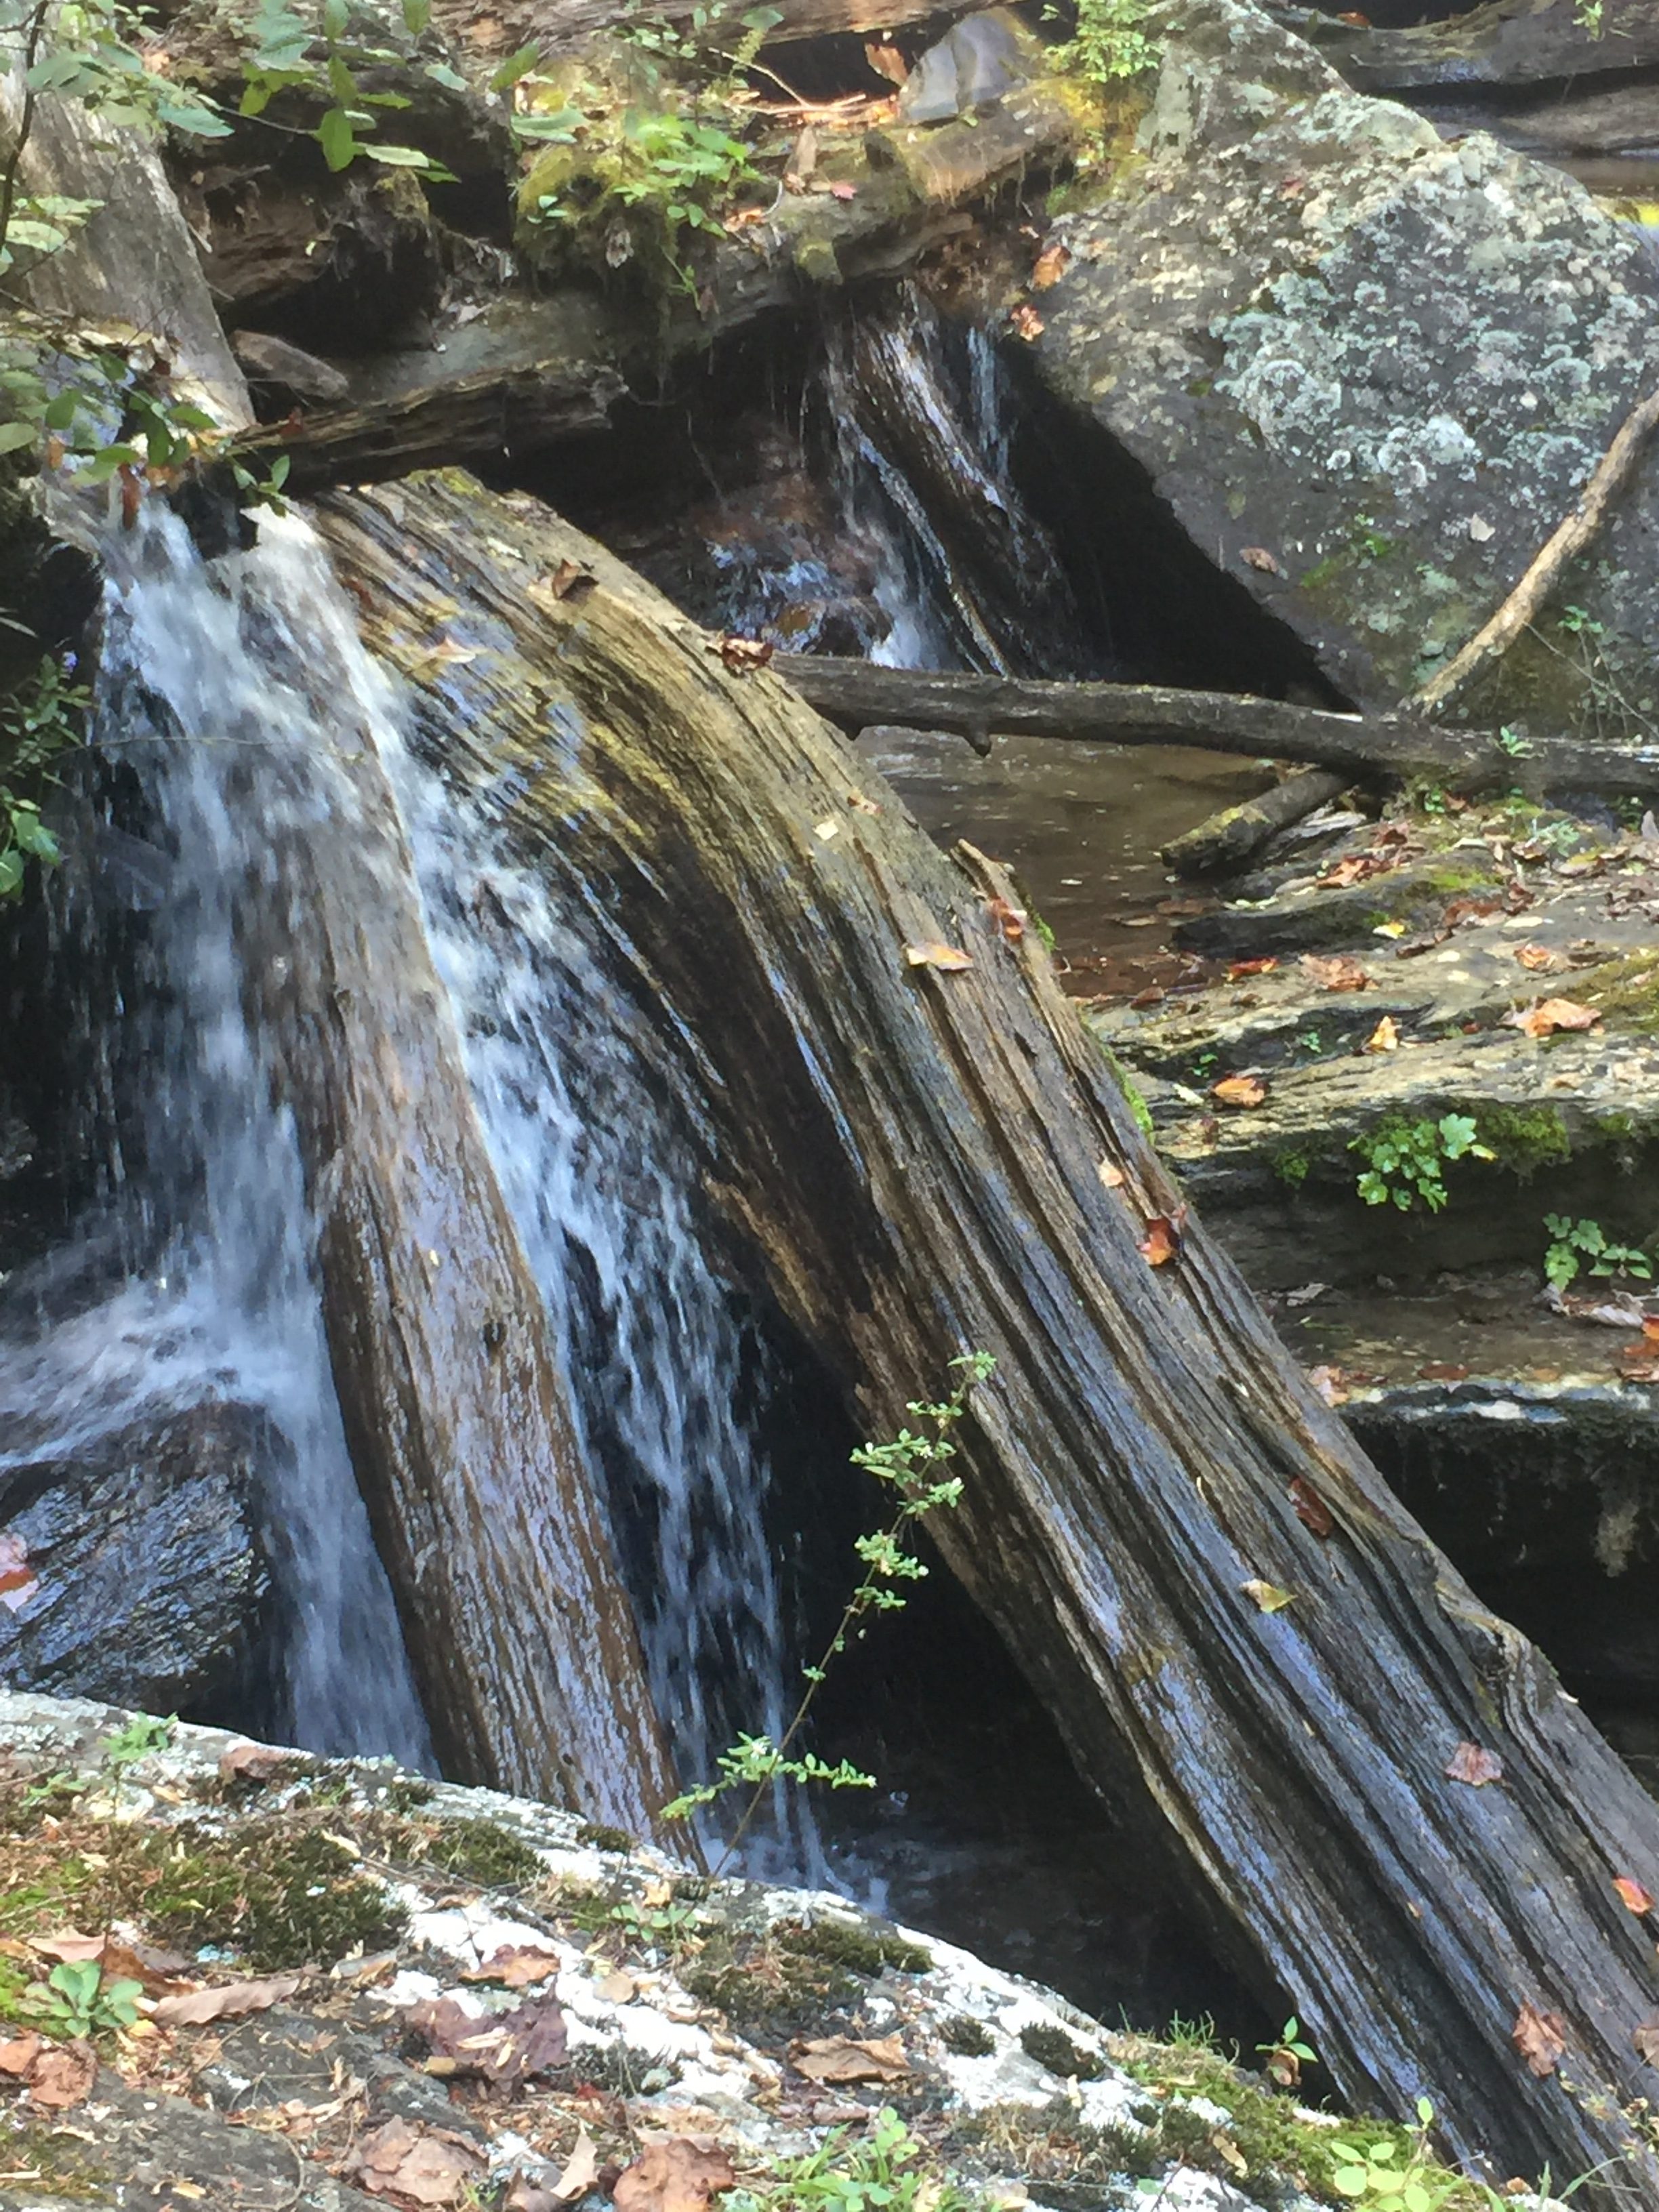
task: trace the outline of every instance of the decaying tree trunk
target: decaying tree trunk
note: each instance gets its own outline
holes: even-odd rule
[[[963,1503],[935,1531],[951,1564],[996,1622],[1096,1780],[1133,1767],[1194,1880],[1352,2096],[1401,2112],[1431,2094],[1456,2152],[1568,2175],[1626,2150],[1620,2103],[1656,2087],[1631,2039],[1655,2002],[1652,1942],[1613,1887],[1620,1875],[1659,1890],[1659,1813],[1522,1638],[1487,1612],[1403,1510],[1279,1342],[1235,1270],[1193,1220],[1031,934],[1010,941],[994,902],[1007,878],[976,854],[939,855],[839,737],[771,674],[729,672],[706,637],[618,563],[527,497],[494,498],[452,475],[329,500],[322,526],[384,660],[414,672],[453,639],[441,690],[412,696],[416,740],[503,817],[595,945],[616,988],[659,1011],[712,1136],[707,1176],[756,1268],[885,1433],[960,1351],[984,1347],[999,1365],[976,1398]],[[1655,2202],[1659,2166],[1645,2154],[1620,2170],[1642,2203]],[[971,957],[957,972],[933,964],[940,944]]]
[[[448,1000],[432,963],[398,811],[345,668],[325,630],[305,641],[315,729],[331,741],[323,785],[290,810],[267,780],[248,799],[264,808],[284,900],[272,944],[248,953],[283,1088],[295,1114],[319,1231],[319,1259],[332,1365],[349,1449],[404,1625],[426,1713],[443,1767],[459,1778],[538,1796],[642,1834],[674,1788],[628,1599],[569,1411],[548,1318],[479,1127]],[[312,777],[308,748],[289,773]]]
[[[1622,794],[1659,788],[1659,748],[1585,743],[1544,732],[1517,754],[1505,750],[1492,732],[1445,726],[1411,714],[1360,716],[1242,695],[1208,693],[1159,686],[1060,682],[885,667],[859,660],[826,656],[778,656],[777,669],[818,712],[848,732],[885,723],[959,732],[973,738],[1020,733],[1066,740],[1200,747],[1330,767],[1354,780],[1370,775],[1427,776],[1474,788],[1526,782],[1534,790]]]

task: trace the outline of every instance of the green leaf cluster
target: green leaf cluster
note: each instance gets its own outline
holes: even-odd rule
[[[1410,1212],[1420,1202],[1431,1213],[1443,1210],[1449,1200],[1443,1172],[1446,1164],[1467,1156],[1490,1162],[1496,1157],[1492,1149],[1480,1141],[1476,1121],[1470,1115],[1449,1113],[1437,1120],[1390,1115],[1369,1133],[1352,1139],[1348,1149],[1359,1153],[1367,1164],[1357,1180],[1358,1194],[1370,1206],[1390,1204],[1401,1212]]]
[[[1590,1276],[1606,1279],[1620,1273],[1644,1282],[1652,1280],[1651,1260],[1645,1249],[1609,1241],[1597,1220],[1551,1213],[1544,1216],[1544,1225],[1550,1237],[1544,1264],[1545,1278],[1558,1290],[1565,1290],[1577,1279],[1586,1261]]]

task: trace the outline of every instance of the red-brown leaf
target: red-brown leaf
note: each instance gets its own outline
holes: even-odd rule
[[[1620,1899],[1628,1910],[1638,1916],[1644,1916],[1655,1910],[1656,1898],[1644,1886],[1632,1876],[1622,1875],[1614,1878],[1613,1885]]]
[[[1326,957],[1309,954],[1302,956],[1300,964],[1321,989],[1329,992],[1358,991],[1371,987],[1371,978],[1358,960],[1345,955]]]
[[[1502,1781],[1504,1771],[1502,1761],[1497,1755],[1472,1742],[1466,1741],[1460,1742],[1443,1771],[1448,1778],[1478,1788]]]
[[[1305,1478],[1297,1477],[1290,1484],[1289,1493],[1296,1516],[1316,1536],[1322,1540],[1329,1538],[1334,1533],[1335,1522],[1328,1507]]]
[[[1161,1267],[1176,1256],[1181,1248],[1180,1218],[1157,1216],[1146,1220],[1144,1237],[1138,1243],[1138,1249],[1153,1267]]]
[[[1241,558],[1244,563],[1258,572],[1277,575],[1282,573],[1279,562],[1268,549],[1258,546],[1248,546],[1242,549]]]
[[[1233,981],[1272,972],[1277,969],[1279,963],[1276,957],[1267,956],[1229,963],[1226,970],[1227,981]]]
[[[1554,2073],[1565,2050],[1565,2022],[1559,2014],[1542,2011],[1529,2002],[1522,2002],[1511,2031],[1511,2039],[1534,2077],[1544,2080]]]
[[[1267,1085],[1261,1078],[1246,1073],[1222,1079],[1212,1086],[1211,1095],[1222,1103],[1238,1109],[1253,1109],[1261,1106],[1267,1096]]]
[[[711,2197],[736,2185],[736,2174],[724,2150],[705,2148],[686,2137],[672,2137],[651,2144],[618,2178],[612,2195],[617,2212],[705,2212]]]
[[[1503,1025],[1514,1026],[1533,1038],[1540,1038],[1559,1031],[1580,1031],[1589,1030],[1598,1023],[1601,1018],[1596,1010],[1565,999],[1547,999],[1524,1009],[1514,1009],[1501,1018]]]

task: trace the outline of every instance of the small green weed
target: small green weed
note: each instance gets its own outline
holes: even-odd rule
[[[1563,1291],[1577,1279],[1587,1261],[1591,1277],[1608,1278],[1620,1273],[1644,1282],[1652,1280],[1652,1263],[1645,1249],[1610,1242],[1597,1220],[1547,1213],[1543,1224],[1551,1239],[1545,1255],[1544,1272],[1548,1283]]]
[[[1267,2060],[1266,2072],[1281,2087],[1292,2088],[1298,2087],[1304,2065],[1317,2063],[1316,2051],[1303,2039],[1298,2020],[1293,2015],[1286,2021],[1279,2039],[1255,2046],[1257,2053]]]
[[[0,901],[20,896],[30,860],[50,868],[61,859],[57,842],[40,817],[41,795],[51,777],[49,763],[82,741],[89,691],[71,681],[69,672],[57,658],[48,655],[0,702]]]
[[[973,2212],[974,2200],[956,2184],[942,2180],[928,2161],[925,2147],[912,2136],[896,2111],[884,2106],[867,2131],[855,2140],[843,2129],[834,2130],[819,2148],[801,2160],[780,2162],[770,2182],[757,2191],[736,2193],[726,2201],[744,2212],[757,2205],[790,2208],[790,2212]]]
[[[40,2008],[37,2021],[45,2032],[70,2039],[92,2039],[100,2033],[131,2027],[137,2017],[137,2001],[143,1994],[142,1983],[128,1979],[106,1978],[100,1966],[94,1960],[64,1961],[53,1966],[45,1984],[33,1984],[26,1994]]]
[[[1357,1180],[1357,1192],[1368,1206],[1391,1204],[1400,1211],[1411,1212],[1419,1201],[1431,1213],[1443,1210],[1449,1200],[1443,1172],[1446,1164],[1467,1156],[1491,1162],[1496,1155],[1480,1141],[1474,1116],[1448,1113],[1437,1121],[1390,1115],[1368,1134],[1352,1139],[1348,1148],[1362,1155],[1367,1164]]]
[[[1145,0],[1078,0],[1073,37],[1055,51],[1059,64],[1092,82],[1103,87],[1139,76],[1158,64],[1161,49],[1144,27],[1149,10]]]

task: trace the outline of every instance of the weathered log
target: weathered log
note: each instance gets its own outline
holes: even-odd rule
[[[320,409],[242,435],[224,449],[222,458],[257,472],[269,468],[282,453],[289,457],[288,486],[298,493],[339,483],[377,481],[452,459],[527,453],[561,439],[605,428],[609,407],[624,389],[619,374],[606,366],[550,360],[428,384],[366,405]]]
[[[1160,856],[1178,874],[1192,877],[1220,872],[1240,866],[1280,830],[1299,822],[1340,796],[1349,781],[1340,774],[1316,768],[1298,771],[1256,797],[1220,811],[1160,848]]]
[[[1401,1509],[1280,1344],[1236,1272],[1193,1220],[1031,933],[1009,942],[994,902],[1008,881],[976,854],[939,855],[847,744],[772,675],[728,672],[704,635],[600,549],[526,497],[492,498],[451,476],[329,499],[321,522],[383,660],[415,675],[446,637],[466,647],[410,705],[414,739],[502,817],[617,991],[655,1014],[654,1038],[707,1133],[707,1174],[748,1259],[883,1433],[964,1348],[994,1353],[997,1373],[976,1397],[963,1505],[936,1528],[947,1559],[997,1624],[1097,1783],[1129,1764],[1195,1884],[1234,1929],[1261,1983],[1295,2007],[1343,2090],[1406,2115],[1428,2093],[1457,2152],[1569,2173],[1626,2152],[1619,2104],[1652,2086],[1630,2039],[1653,2002],[1650,1943],[1612,1886],[1618,1875],[1659,1886],[1659,1810],[1560,1690],[1541,1655],[1484,1607]],[[1527,2008],[1559,2018],[1560,2068],[1532,2072],[1511,2038]],[[1453,1778],[1465,1743],[1502,1763],[1502,1787]],[[1645,2152],[1621,2168],[1650,2201],[1659,2166]],[[973,965],[940,973],[926,946],[963,949]],[[1164,1220],[1173,1256],[1149,1265],[1149,1224]]]
[[[474,48],[485,51],[535,40],[550,55],[578,49],[629,19],[623,0],[514,0],[506,7],[480,5],[478,0],[441,0],[434,13],[441,27]],[[935,0],[774,0],[781,19],[769,29],[769,41],[776,44],[840,33],[884,31],[957,10]],[[652,11],[678,27],[689,26],[697,0],[665,0]],[[742,16],[744,7],[734,4],[727,12],[734,22]]]
[[[1152,686],[1024,680],[995,676],[898,669],[835,657],[778,656],[774,665],[810,705],[849,734],[883,722],[942,730],[978,739],[1005,733],[1124,744],[1184,745],[1331,767],[1350,780],[1378,774],[1456,781],[1469,787],[1525,783],[1535,789],[1623,794],[1659,788],[1659,747],[1585,744],[1546,734],[1530,738],[1521,753],[1507,751],[1490,732],[1444,727],[1413,716],[1351,715],[1255,697]]]
[[[271,1085],[293,1112],[314,1218],[325,1323],[347,1443],[399,1609],[435,1749],[453,1777],[536,1795],[641,1834],[672,1787],[631,1609],[611,1555],[607,1523],[576,1435],[550,1320],[479,1126],[450,1003],[434,965],[400,817],[382,763],[356,644],[314,545],[291,537],[275,562],[261,553],[223,577],[241,623],[264,641],[262,690],[244,701],[223,763],[225,811],[260,824],[247,856],[257,881],[226,890],[240,924],[242,969]],[[191,753],[230,736],[210,661],[227,650],[217,594],[206,589],[174,603],[172,636],[180,661],[204,675],[168,692],[169,714],[155,724],[141,656],[128,657],[128,689],[108,713],[131,743],[150,722],[185,767],[173,826],[188,836]],[[201,815],[204,848],[217,815]]]

